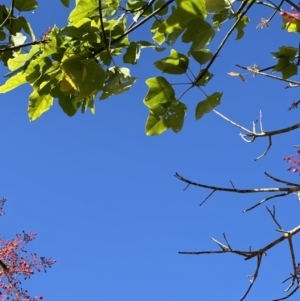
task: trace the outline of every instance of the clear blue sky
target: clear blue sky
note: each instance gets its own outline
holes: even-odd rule
[[[53,257],[58,261],[46,275],[39,274],[22,284],[33,295],[43,294],[46,300],[164,301],[239,300],[249,285],[248,275],[254,272],[257,263],[230,254],[199,256],[180,256],[177,251],[219,250],[209,238],[213,237],[222,241],[222,232],[226,233],[230,243],[235,249],[260,248],[280,236],[275,230],[276,226],[263,206],[243,215],[242,210],[259,201],[265,195],[233,195],[216,192],[203,207],[198,205],[210,192],[192,187],[183,192],[185,185],[173,177],[175,171],[192,180],[209,184],[230,186],[230,179],[238,188],[272,187],[277,185],[262,174],[266,171],[277,177],[297,182],[298,176],[287,172],[283,157],[294,153],[293,144],[299,144],[299,132],[275,137],[272,148],[265,158],[257,162],[252,161],[265,150],[268,141],[262,140],[249,145],[240,139],[238,130],[213,113],[196,122],[194,116],[194,109],[199,101],[205,99],[198,90],[189,92],[183,99],[189,109],[183,129],[178,135],[170,131],[158,137],[146,137],[144,127],[148,112],[142,101],[147,91],[144,79],[161,74],[153,66],[152,61],[168,55],[169,49],[162,53],[145,50],[137,66],[130,73],[139,79],[130,92],[96,104],[96,115],[79,113],[72,119],[63,114],[57,103],[37,121],[30,123],[27,116],[27,102],[31,87],[25,86],[1,96],[0,106],[1,172],[0,177],[1,193],[7,200],[5,207],[6,215],[0,219],[3,237],[10,238],[23,230],[38,232],[37,239],[28,246],[30,251],[46,257]],[[204,90],[209,94],[219,90],[224,92],[222,103],[217,109],[230,118],[250,128],[259,115],[259,108],[263,111],[265,130],[271,130],[297,123],[298,110],[286,111],[291,103],[299,99],[299,90],[285,88],[286,84],[268,79],[246,75],[247,84],[226,74],[231,71],[241,71],[234,67],[236,63],[247,66],[256,64],[263,68],[276,63],[270,54],[282,45],[298,47],[299,38],[297,34],[289,34],[279,29],[282,25],[279,15],[267,30],[255,29],[262,17],[269,18],[271,10],[250,13],[251,23],[247,26],[245,39],[235,42],[233,35],[212,69],[216,76]],[[287,242],[268,253],[263,262],[258,280],[247,300],[269,300],[283,296],[287,284],[279,283],[290,275],[292,269]],[[69,12],[57,1],[40,1],[38,10],[25,14],[32,22],[36,37],[41,36],[48,26],[65,26]],[[296,195],[271,201],[268,206],[276,205],[279,220],[286,231],[299,224],[299,205]],[[210,48],[214,52],[228,25],[224,26]],[[183,82],[185,78],[169,77],[170,82]],[[141,27],[137,36],[145,38],[146,34]],[[299,238],[295,237],[294,245],[299,251]],[[298,300],[299,294],[289,300]],[[191,67],[197,73],[197,65]]]

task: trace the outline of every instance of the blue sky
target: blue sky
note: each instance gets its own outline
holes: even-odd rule
[[[205,99],[198,90],[189,92],[183,99],[189,109],[182,132],[175,134],[170,131],[158,137],[146,137],[144,127],[148,112],[142,101],[147,91],[144,79],[161,74],[153,66],[152,61],[168,55],[169,49],[162,54],[145,49],[137,66],[131,67],[131,74],[138,77],[137,84],[127,93],[96,104],[96,116],[88,112],[69,118],[62,112],[57,104],[37,121],[30,123],[27,116],[27,102],[31,87],[25,86],[1,96],[0,106],[1,172],[0,177],[1,193],[7,200],[5,207],[6,215],[0,219],[3,237],[10,238],[23,230],[38,232],[36,240],[29,245],[29,250],[43,256],[56,258],[57,264],[45,275],[39,274],[22,284],[34,295],[43,294],[46,300],[128,300],[133,301],[190,300],[239,300],[249,285],[248,275],[254,272],[256,263],[230,254],[221,255],[191,256],[178,255],[179,251],[218,250],[217,246],[208,238],[213,237],[222,241],[222,232],[226,233],[230,243],[235,249],[260,248],[280,236],[275,230],[276,226],[263,206],[243,215],[242,210],[259,201],[264,195],[234,195],[216,192],[201,208],[199,204],[210,192],[192,187],[183,192],[185,185],[172,176],[177,172],[194,181],[223,186],[230,186],[230,179],[238,188],[275,187],[275,183],[263,175],[264,170],[281,179],[297,181],[299,176],[286,172],[287,165],[282,158],[295,153],[292,144],[300,144],[297,132],[274,138],[272,149],[266,157],[256,162],[252,161],[266,149],[267,141],[261,139],[250,145],[239,139],[239,130],[212,113],[195,122],[194,109],[199,101]],[[247,66],[255,64],[263,68],[276,63],[269,53],[284,45],[298,47],[298,34],[289,34],[281,30],[281,19],[277,15],[270,28],[259,30],[255,28],[262,16],[268,18],[272,12],[268,10],[254,10],[244,38],[236,42],[233,35],[211,70],[216,76],[205,89],[208,94],[218,91],[224,92],[222,104],[216,109],[238,123],[250,128],[262,109],[266,131],[296,124],[298,111],[286,111],[292,102],[298,100],[298,89],[284,89],[287,84],[245,74],[247,84],[226,74],[231,71],[241,71],[234,67],[236,63]],[[269,300],[283,296],[287,285],[280,282],[288,277],[292,269],[287,242],[269,252],[264,259],[258,280],[247,300]],[[40,1],[38,10],[25,16],[31,20],[36,36],[41,36],[48,26],[65,26],[69,12],[59,1]],[[271,201],[268,206],[276,205],[278,219],[287,231],[298,225],[299,204],[295,195]],[[214,52],[227,27],[226,24],[209,48]],[[182,82],[183,78],[171,76],[169,82]],[[141,27],[136,36],[145,38],[146,34]],[[295,249],[299,248],[299,237],[294,240]],[[193,71],[198,72],[196,65]]]

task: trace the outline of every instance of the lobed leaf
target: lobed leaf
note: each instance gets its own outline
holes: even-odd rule
[[[221,98],[223,94],[224,93],[216,92],[214,93],[206,98],[206,99],[198,103],[195,113],[196,120],[198,120],[203,117],[204,114],[207,113],[211,112],[214,108],[220,104]]]
[[[173,49],[171,49],[170,56],[162,59],[158,61],[154,62],[154,65],[160,70],[164,73],[175,74],[184,74],[187,70],[189,63],[189,58]]]

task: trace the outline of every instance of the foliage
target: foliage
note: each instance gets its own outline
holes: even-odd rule
[[[25,234],[24,230],[22,234],[18,234],[11,240],[7,240],[3,238],[0,239],[0,265],[1,269],[0,278],[0,296],[1,300],[8,300],[11,298],[16,301],[22,301],[29,300],[31,301],[44,299],[41,295],[33,297],[30,296],[27,291],[20,286],[21,282],[19,278],[22,276],[26,279],[31,277],[34,273],[34,269],[39,272],[41,268],[46,272],[46,268],[50,267],[56,262],[51,258],[47,259],[41,256],[39,260],[36,254],[31,254],[31,256],[21,256],[21,254],[26,253],[25,245],[36,237],[36,233],[30,232]],[[0,202],[0,215],[4,214],[3,206],[6,200],[2,199]]]
[[[28,106],[29,120],[34,121],[53,106],[55,98],[66,115],[73,116],[80,109],[83,114],[88,109],[95,114],[95,100],[99,94],[99,100],[105,100],[113,96],[128,91],[136,81],[127,65],[137,65],[142,49],[151,48],[159,53],[164,50],[163,44],[170,49],[170,54],[154,62],[154,66],[167,75],[149,78],[146,83],[150,89],[143,101],[150,111],[146,124],[146,135],[158,135],[171,128],[175,133],[181,131],[188,108],[183,99],[190,89],[199,89],[206,97],[204,101],[200,101],[195,109],[196,120],[202,118],[203,114],[209,112],[221,102],[223,91],[216,91],[209,97],[204,91],[204,86],[208,85],[214,76],[209,70],[229,36],[237,29],[236,40],[243,38],[245,27],[250,20],[245,14],[252,8],[257,8],[254,1],[244,1],[239,5],[233,1],[215,0],[193,0],[189,1],[173,0],[150,0],[148,3],[140,0],[131,1],[111,0],[78,0],[68,19],[68,24],[62,28],[55,26],[46,30],[41,39],[36,39],[29,21],[22,16],[23,12],[34,10],[38,5],[36,0],[15,1],[13,9],[0,5],[1,17],[0,40],[4,42],[0,49],[0,59],[9,70],[6,81],[0,88],[0,93],[6,93],[24,84],[29,84],[33,90],[29,97]],[[278,61],[272,71],[282,72],[282,79],[288,79],[297,73],[298,68],[295,62],[298,49],[288,46],[281,46],[278,52],[271,53]],[[268,7],[281,14],[285,29],[290,32],[300,32],[298,11],[286,12],[279,6],[269,4]],[[234,22],[231,28],[224,36],[223,40],[214,54],[207,48],[226,22]],[[169,75],[184,76],[189,80],[185,90],[180,96],[168,79]],[[132,32],[142,26],[152,34],[152,41],[141,41],[132,39]],[[186,53],[180,53],[174,48],[180,38],[181,42],[188,45]],[[167,88],[169,92],[159,94],[159,84]],[[155,89],[160,98],[149,99]],[[64,6],[69,7],[69,0],[60,0]],[[192,69],[200,70],[197,76],[193,73]],[[152,22],[151,26],[145,27],[144,22]],[[264,22],[263,26],[267,26],[271,19]],[[28,39],[32,39],[29,43],[24,43]]]

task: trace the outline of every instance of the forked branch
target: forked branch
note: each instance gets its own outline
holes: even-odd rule
[[[288,298],[294,294],[298,289],[300,284],[299,275],[299,265],[297,268],[296,264],[294,248],[292,240],[293,236],[300,232],[300,225],[289,231],[284,231],[277,220],[275,214],[275,207],[273,207],[273,211],[267,208],[273,220],[280,229],[276,231],[282,232],[281,236],[258,250],[252,251],[251,248],[248,250],[236,250],[231,247],[224,233],[223,236],[226,244],[220,242],[214,238],[210,239],[217,244],[222,250],[195,251],[180,251],[179,254],[190,255],[217,254],[230,253],[238,255],[243,256],[246,261],[253,258],[257,258],[256,268],[254,274],[248,277],[251,277],[250,284],[248,288],[243,296],[240,300],[241,301],[245,299],[249,293],[255,282],[258,276],[264,254],[265,256],[269,250],[273,248],[277,245],[286,240],[288,240],[291,257],[293,268],[293,272],[289,278],[285,279],[282,283],[284,283],[288,280],[292,279],[291,283],[285,291],[288,292],[292,287],[296,286],[289,294],[281,298],[275,300],[283,300]]]
[[[260,132],[256,132],[256,123],[258,122],[253,122],[253,128],[254,129],[250,130],[244,127],[233,121],[219,112],[215,110],[213,110],[215,113],[228,122],[233,125],[244,131],[246,133],[241,133],[239,134],[244,141],[250,143],[254,142],[257,138],[263,138],[267,137],[269,141],[268,146],[264,153],[253,160],[256,161],[260,159],[266,155],[270,149],[272,145],[272,137],[276,135],[283,134],[297,129],[300,128],[300,123],[297,123],[291,126],[284,128],[276,130],[270,131],[265,131],[263,130],[262,117],[262,113],[260,110]]]

